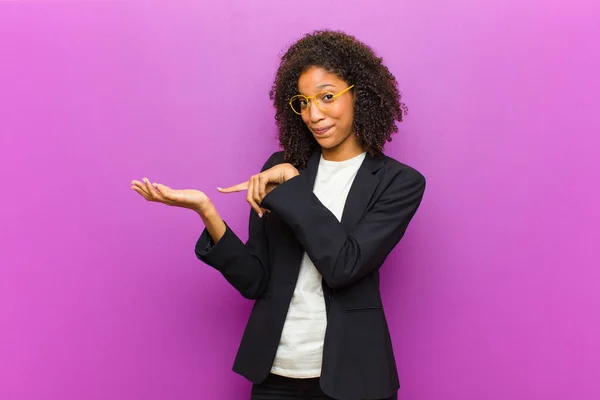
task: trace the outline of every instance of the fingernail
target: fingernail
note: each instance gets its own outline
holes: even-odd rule
[[[261,213],[258,214],[260,219],[261,218],[263,217],[263,214]]]

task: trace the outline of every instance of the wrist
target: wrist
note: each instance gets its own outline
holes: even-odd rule
[[[194,209],[201,217],[206,217],[215,212],[216,210],[215,206],[214,205],[210,200],[211,199],[206,199],[206,200],[196,206]]]
[[[205,228],[208,232],[214,243],[218,243],[224,235],[227,229],[225,222],[221,218],[218,213],[215,206],[207,199],[206,201],[198,205],[196,211],[200,216],[205,226]]]
[[[299,175],[299,172],[295,167],[290,164],[289,168],[286,169],[285,178],[286,181],[294,177]]]

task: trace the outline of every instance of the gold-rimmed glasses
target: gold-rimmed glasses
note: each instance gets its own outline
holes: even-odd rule
[[[311,99],[314,99],[316,105],[321,111],[326,112],[332,109],[335,103],[336,98],[353,88],[356,85],[352,85],[337,94],[334,94],[329,91],[322,91],[313,96],[296,95],[291,98],[289,104],[293,111],[297,114],[301,115],[302,113],[310,108]]]

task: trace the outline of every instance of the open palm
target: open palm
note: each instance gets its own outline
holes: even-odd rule
[[[204,192],[193,189],[186,189],[176,190],[162,184],[156,183],[151,184],[147,178],[144,178],[142,182],[133,179],[131,188],[149,201],[158,202],[173,206],[191,209],[196,211],[209,200]]]

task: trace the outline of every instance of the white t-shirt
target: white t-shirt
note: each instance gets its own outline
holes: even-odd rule
[[[312,378],[319,377],[321,373],[322,358],[324,338],[327,321],[325,303],[322,288],[322,277],[308,256],[305,251],[302,259],[298,279],[288,311],[275,359],[271,370],[273,374],[294,378]],[[316,196],[336,217],[340,222],[348,193],[358,170],[367,153],[363,153],[353,158],[339,162],[326,160],[321,156],[313,191]]]

